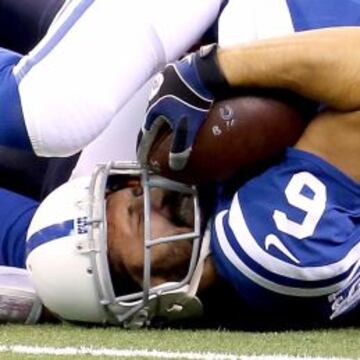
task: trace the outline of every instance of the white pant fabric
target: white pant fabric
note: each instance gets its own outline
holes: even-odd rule
[[[246,43],[257,40],[287,35],[294,32],[293,24],[286,0],[229,0],[228,4],[224,10],[219,20],[219,45],[223,47],[228,47],[233,45]]]
[[[134,95],[121,109],[115,116],[109,125],[95,140],[85,147],[81,153],[78,161],[72,173],[72,178],[90,175],[94,170],[95,166],[99,163],[106,163],[113,160],[122,161],[136,161],[136,146],[137,136],[143,120],[148,101],[149,92],[151,87],[151,79],[138,91]]]
[[[222,0],[217,0],[68,0],[60,11],[43,40],[15,66],[13,72],[17,80],[26,127],[35,153],[41,156],[67,156],[75,153],[96,138],[108,125],[118,111],[141,86],[158,70],[167,62],[171,61],[183,54],[202,34],[217,16]]]
[[[219,45],[225,47],[253,41],[259,39],[289,34],[294,31],[286,0],[230,0],[219,19]],[[149,89],[149,82],[140,89],[118,113],[107,129],[96,139],[84,149],[73,172],[73,177],[88,175],[93,171],[95,165],[99,162],[106,162],[112,160],[136,160],[135,146],[137,134],[143,120],[143,115],[145,111],[147,104]]]

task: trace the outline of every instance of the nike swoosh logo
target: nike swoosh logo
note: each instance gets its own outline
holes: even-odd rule
[[[265,249],[269,251],[270,246],[272,246],[279,250],[282,253],[288,258],[292,261],[297,264],[301,263],[300,262],[289,250],[281,241],[278,237],[273,234],[269,234],[265,239]]]

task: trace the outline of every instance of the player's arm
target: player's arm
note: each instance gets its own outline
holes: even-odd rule
[[[360,38],[360,28],[352,27],[343,27],[324,30],[317,30],[300,33],[286,37],[260,41],[232,48],[207,50],[203,49],[190,55],[185,59],[169,65],[165,70],[156,93],[150,100],[148,109],[142,129],[138,149],[138,157],[141,162],[146,162],[148,154],[160,128],[165,120],[170,125],[174,134],[169,159],[170,167],[174,170],[180,170],[185,167],[198,131],[208,115],[214,101],[229,96],[234,88],[258,87],[263,88],[284,88],[319,102],[327,104],[334,109],[349,111],[358,109],[360,105],[360,93],[357,89],[360,79],[360,57],[358,45]]]
[[[360,39],[360,27],[344,27],[303,32],[286,37],[259,41],[248,45],[225,49],[219,49],[217,55],[218,65],[231,87],[256,87],[285,88],[304,96],[326,104],[335,109],[349,111],[358,109],[360,105],[360,92],[358,88],[360,81],[360,51],[358,46]]]

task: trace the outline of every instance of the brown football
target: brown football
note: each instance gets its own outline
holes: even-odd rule
[[[243,170],[260,162],[271,159],[283,151],[285,147],[293,145],[303,132],[307,122],[301,107],[308,104],[302,101],[295,102],[282,99],[257,96],[240,96],[215,103],[206,121],[200,130],[192,150],[189,161],[185,169],[179,172],[171,171],[168,166],[168,156],[171,140],[171,133],[169,129],[164,130],[158,136],[151,150],[149,157],[149,163],[154,170],[164,176],[190,183],[200,183],[224,180]]]

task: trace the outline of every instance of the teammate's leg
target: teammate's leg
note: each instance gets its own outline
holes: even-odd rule
[[[114,0],[97,2],[93,0],[74,0],[68,2],[56,18],[45,37],[33,51],[22,59],[13,69],[13,75],[18,87],[24,121],[31,146],[38,155],[53,156],[65,156],[76,152],[95,138],[109,123],[115,114],[144,82],[163,64],[181,55],[206,29],[216,16],[222,0],[197,1],[187,0],[172,2],[161,0],[146,1],[140,0],[125,3]]]

